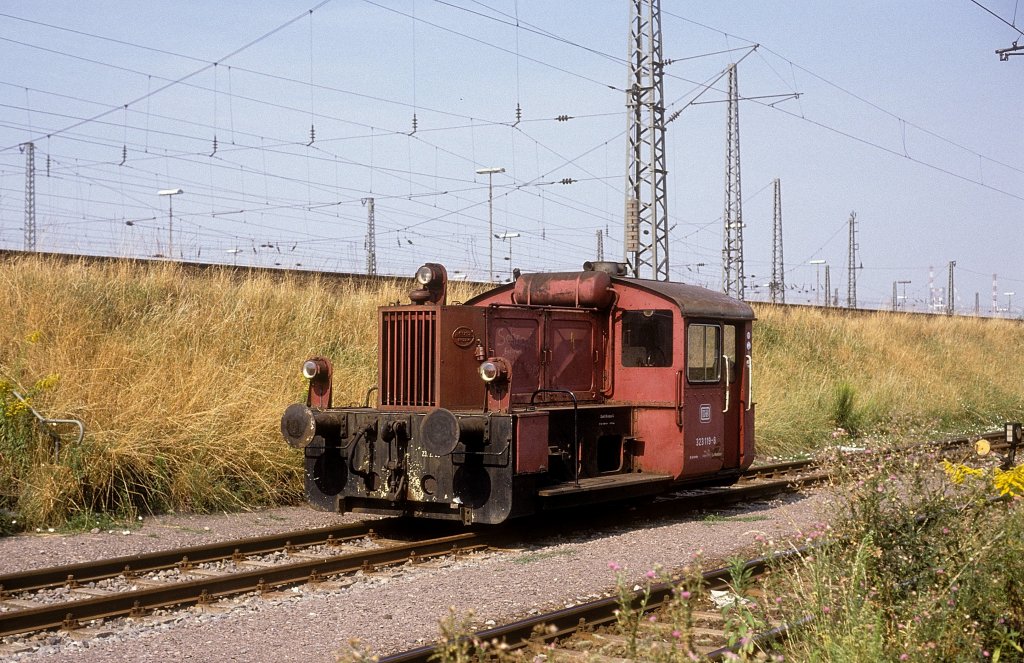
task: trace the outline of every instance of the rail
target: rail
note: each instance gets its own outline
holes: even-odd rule
[[[534,642],[546,642],[561,641],[582,631],[589,631],[616,623],[622,598],[614,596],[593,601],[478,632],[472,637],[483,642],[501,641],[510,649],[520,649]],[[677,586],[673,583],[657,583],[646,589],[638,589],[631,594],[629,607],[647,613],[660,609],[671,601]],[[742,569],[755,577],[762,574],[770,567],[798,557],[807,550],[803,548],[780,552],[768,557],[758,557],[745,562]],[[437,655],[437,645],[428,645],[380,658],[379,663],[427,663]],[[702,576],[702,586],[707,589],[728,589],[733,569],[726,567],[705,572]],[[757,637],[759,644],[784,637],[789,629],[783,625]],[[712,660],[722,660],[737,651],[739,644],[714,650],[704,655]]]

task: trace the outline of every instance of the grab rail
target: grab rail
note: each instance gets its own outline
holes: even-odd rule
[[[752,387],[753,377],[752,358],[749,354],[745,356],[748,369],[748,390],[746,411],[750,411],[752,407]]]
[[[730,404],[730,372],[729,359],[727,355],[723,354],[722,357],[724,361],[725,369],[725,405],[722,413],[728,412]]]

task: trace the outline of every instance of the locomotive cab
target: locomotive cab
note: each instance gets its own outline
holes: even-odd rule
[[[750,351],[753,313],[747,304],[696,286],[628,278],[618,263],[588,263],[582,272],[527,274],[458,305],[447,304],[445,268],[430,263],[419,270],[411,304],[379,308],[378,381],[375,406],[335,408],[330,401],[330,361],[317,357],[307,362],[310,391],[306,403],[290,406],[281,422],[286,441],[306,451],[306,492],[310,502],[323,509],[494,523],[541,510],[654,494],[683,483],[730,483],[753,462],[754,449]]]

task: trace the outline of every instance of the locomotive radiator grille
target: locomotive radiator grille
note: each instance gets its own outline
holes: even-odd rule
[[[436,367],[436,311],[425,308],[415,310],[389,311],[382,312],[381,327],[380,396],[382,405],[409,407],[432,407],[436,405],[435,383],[434,378]]]

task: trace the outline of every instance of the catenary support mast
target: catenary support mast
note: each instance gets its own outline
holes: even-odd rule
[[[627,88],[627,163],[625,221],[625,257],[630,275],[658,280],[669,280],[669,257],[664,107],[662,43],[660,0],[632,0],[631,8],[629,47],[630,77]]]
[[[723,216],[722,289],[724,293],[741,300],[745,298],[744,286],[743,229],[740,162],[739,121],[739,99],[736,64],[731,64],[728,73],[728,96],[725,189],[725,200]]]

